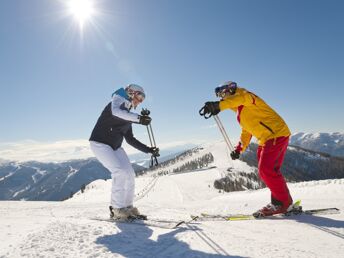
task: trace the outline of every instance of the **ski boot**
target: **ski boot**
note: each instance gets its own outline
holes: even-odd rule
[[[302,208],[299,201],[298,201],[294,204],[292,203],[288,206],[284,206],[281,204],[273,204],[271,203],[267,205],[261,209],[256,212],[252,214],[255,218],[259,218],[268,216],[272,216],[278,214],[282,214],[288,216],[292,214],[298,214],[302,213]]]
[[[147,220],[147,216],[142,214],[141,215],[139,211],[135,206],[134,208],[131,204],[130,206],[126,207],[129,211],[130,213],[130,217],[136,219],[143,220]]]
[[[110,214],[110,219],[121,221],[127,221],[132,219],[130,209],[126,208],[114,208],[111,206],[109,206]]]

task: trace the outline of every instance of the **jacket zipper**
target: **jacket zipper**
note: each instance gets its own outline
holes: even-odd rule
[[[274,131],[268,126],[262,122],[260,121],[259,123],[267,129],[273,134],[274,134]]]

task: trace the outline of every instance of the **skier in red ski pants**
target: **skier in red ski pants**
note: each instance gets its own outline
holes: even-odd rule
[[[281,168],[289,141],[290,131],[283,119],[268,105],[260,98],[253,93],[243,88],[239,88],[235,82],[229,81],[216,88],[215,92],[218,97],[221,97],[221,101],[210,102],[206,102],[202,110],[204,110],[204,115],[217,115],[221,110],[230,109],[237,113],[237,119],[242,129],[240,141],[231,155],[232,159],[238,159],[241,153],[245,151],[249,144],[252,136],[257,137],[259,146],[257,153],[259,175],[262,180],[271,191],[271,202],[267,205],[253,214],[255,217],[264,216],[268,216],[281,213],[285,213],[289,211],[293,208],[291,196],[285,180],[281,172]]]

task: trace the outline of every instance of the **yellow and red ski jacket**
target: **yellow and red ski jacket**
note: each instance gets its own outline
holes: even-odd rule
[[[252,135],[258,139],[259,145],[263,146],[265,142],[271,139],[275,139],[282,136],[290,136],[291,132],[283,119],[268,105],[259,97],[243,88],[237,88],[235,95],[229,95],[220,101],[220,110],[230,109],[237,113],[237,118],[239,123],[242,128],[242,132],[240,137],[240,141],[242,145],[242,149],[241,152],[245,151],[250,142]]]

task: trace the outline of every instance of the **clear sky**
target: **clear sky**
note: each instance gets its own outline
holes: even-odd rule
[[[130,83],[138,83],[146,89],[147,98],[143,106],[151,109],[153,127],[157,142],[182,141],[192,140],[201,141],[220,139],[220,135],[211,118],[207,121],[198,116],[198,111],[207,100],[216,100],[213,92],[215,87],[223,81],[232,80],[260,96],[283,117],[293,132],[344,132],[344,17],[344,2],[329,0],[262,1],[244,0],[144,0],[93,0],[95,11],[91,20],[85,21],[82,32],[77,20],[67,12],[66,1],[56,0],[1,0],[0,5],[0,142],[14,142],[27,140],[48,141],[87,139],[101,111],[108,102],[113,91]],[[236,139],[240,131],[234,113],[225,110],[220,116],[231,138]],[[147,141],[144,127],[135,124],[134,131],[139,139]]]

